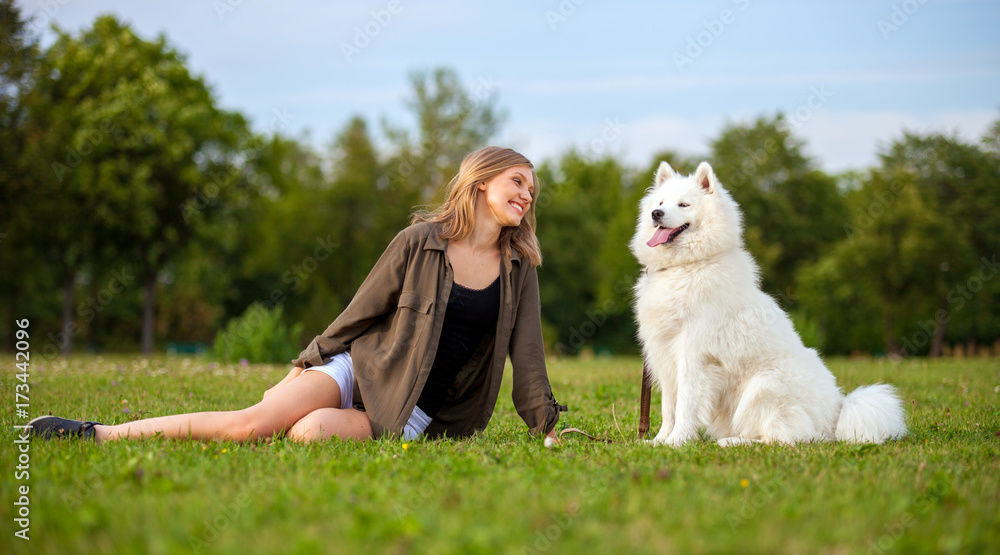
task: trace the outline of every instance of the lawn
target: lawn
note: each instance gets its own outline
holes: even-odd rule
[[[19,446],[12,432],[1,451],[3,553],[507,553],[687,553],[710,552],[777,553],[998,552],[1000,543],[1000,360],[884,361],[830,360],[829,364],[843,390],[879,380],[895,384],[906,402],[911,435],[886,445],[811,444],[792,446],[752,445],[724,449],[706,440],[675,450],[636,442],[641,361],[631,358],[550,361],[550,376],[557,399],[570,407],[558,427],[577,427],[613,441],[609,444],[571,436],[551,450],[529,435],[511,405],[509,375],[488,431],[471,440],[338,442],[303,445],[280,440],[250,444],[155,440],[103,444],[61,441],[29,443],[27,480],[17,476]],[[175,357],[80,356],[30,366],[30,415],[54,414],[116,423],[135,418],[181,412],[241,408],[256,401],[288,369],[270,365],[217,365],[203,359]],[[1,380],[8,404],[0,413],[4,431],[26,422],[15,413],[15,366],[8,355]],[[21,487],[28,486],[29,541],[15,536]],[[652,430],[659,428],[659,394],[654,391]]]

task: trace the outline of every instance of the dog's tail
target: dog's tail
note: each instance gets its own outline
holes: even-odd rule
[[[845,397],[834,434],[837,440],[858,443],[881,443],[890,439],[898,439],[907,434],[902,403],[892,386],[884,383],[860,387]]]

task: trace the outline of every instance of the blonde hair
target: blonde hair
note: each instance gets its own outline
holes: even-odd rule
[[[450,181],[448,195],[443,204],[431,212],[419,211],[414,213],[411,223],[432,222],[443,224],[442,238],[449,240],[461,240],[471,235],[475,224],[475,207],[478,185],[515,166],[526,166],[530,168],[533,185],[533,201],[539,197],[540,185],[533,165],[526,157],[511,149],[492,146],[487,146],[472,152],[463,159],[459,171]],[[540,266],[542,261],[541,251],[535,232],[535,202],[531,202],[519,225],[515,227],[503,227],[500,234],[499,243],[501,251],[509,257],[514,249],[533,266]]]

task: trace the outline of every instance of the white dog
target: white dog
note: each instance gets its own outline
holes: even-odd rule
[[[646,361],[662,391],[662,425],[653,443],[678,446],[696,437],[702,427],[723,446],[757,441],[791,443],[823,440],[878,443],[906,435],[903,407],[892,386],[881,384],[859,388],[845,398],[816,352],[804,346],[786,314],[759,287],[758,269],[742,242],[742,218],[739,208],[718,181],[709,163],[702,162],[691,177],[678,176],[666,162],[660,163],[654,185],[642,201],[637,229],[630,248],[645,270],[635,286],[635,310]]]

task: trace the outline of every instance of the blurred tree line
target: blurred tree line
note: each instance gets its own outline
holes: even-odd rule
[[[152,351],[171,342],[206,343],[250,306],[278,309],[306,343],[342,310],[388,242],[408,221],[413,207],[435,203],[466,153],[493,140],[506,118],[490,89],[466,89],[452,70],[440,69],[412,72],[408,107],[417,123],[411,130],[383,120],[376,131],[360,116],[349,121],[323,152],[276,129],[257,134],[243,115],[222,109],[202,78],[191,74],[184,58],[161,36],[149,42],[109,15],[74,37],[61,31],[52,45],[42,50],[13,1],[0,0],[0,289],[0,338],[11,348],[14,319],[31,319],[35,352],[44,357],[83,349]],[[882,150],[879,166],[860,172],[829,176],[805,152],[805,145],[780,114],[726,125],[701,158],[662,151],[643,168],[630,167],[609,156],[570,150],[555,160],[535,161],[542,185],[536,201],[544,265],[539,269],[545,333],[551,353],[637,353],[630,291],[640,269],[628,249],[637,216],[636,209],[661,159],[685,173],[707,158],[745,212],[747,246],[761,266],[763,287],[790,313],[807,343],[830,353],[887,353],[937,356],[951,346],[991,346],[1000,336],[1000,214],[1000,118],[978,145],[947,134],[904,134]],[[387,143],[380,149],[373,138],[380,131]]]

